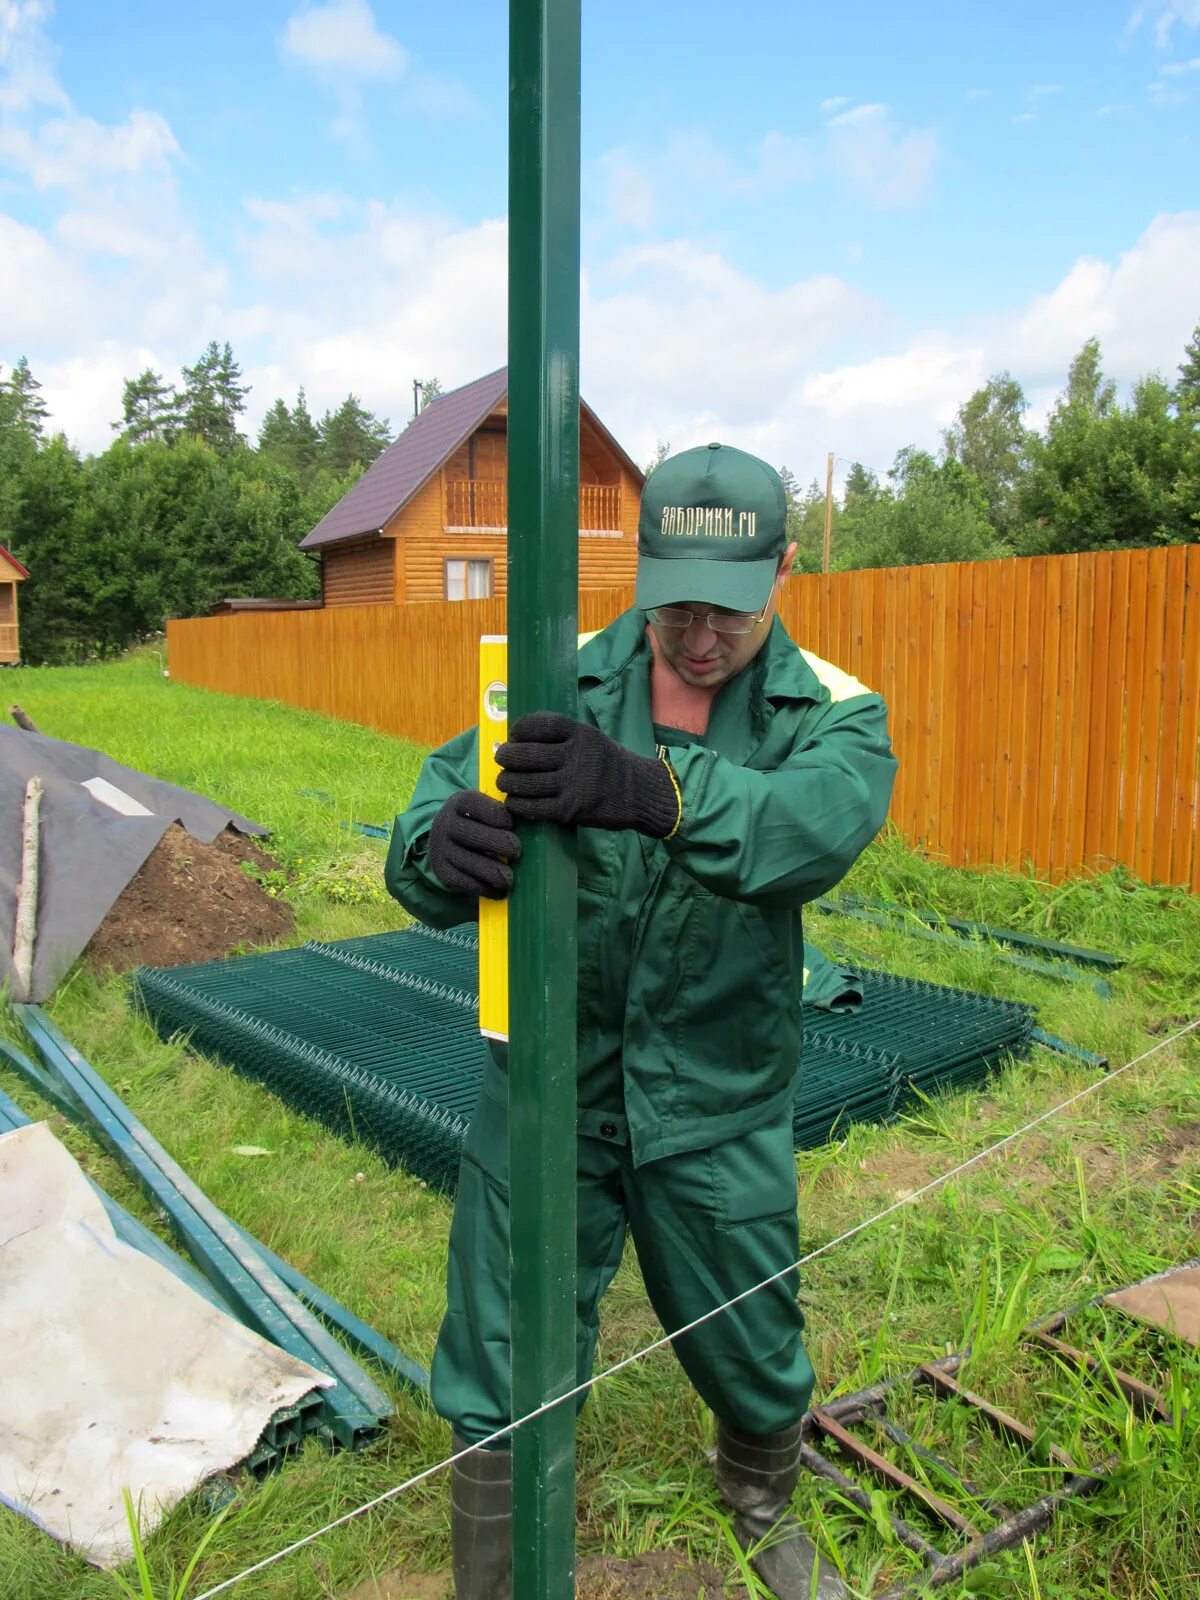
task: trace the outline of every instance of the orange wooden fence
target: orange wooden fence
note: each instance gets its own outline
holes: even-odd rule
[[[936,858],[957,865],[1012,864],[1058,880],[1085,867],[1122,863],[1140,879],[1200,888],[1200,544],[1162,549],[875,570],[793,578],[785,591],[782,616],[797,641],[879,689],[889,703],[900,770],[891,816],[907,838]],[[168,633],[172,677],[181,682],[308,707],[430,744],[447,738],[475,715],[477,636],[506,629],[503,600],[249,614],[170,623]],[[632,601],[630,589],[584,592],[580,602],[580,629],[598,628]]]

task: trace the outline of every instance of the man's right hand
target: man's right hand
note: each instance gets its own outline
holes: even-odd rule
[[[513,830],[513,819],[504,804],[475,790],[457,792],[446,801],[434,819],[429,836],[428,852],[431,868],[446,888],[469,897],[505,898],[513,887],[513,872],[509,863],[519,859],[522,847]]]

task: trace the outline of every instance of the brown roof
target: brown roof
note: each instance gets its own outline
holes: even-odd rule
[[[507,370],[506,366],[430,402],[391,445],[301,542],[300,549],[311,549],[380,532],[497,407],[507,394]],[[581,402],[583,411],[604,440],[641,484],[645,476],[586,403]]]
[[[212,603],[209,609],[210,616],[245,611],[284,611],[321,608],[322,602],[318,599],[289,599],[246,597],[226,597]]]
[[[4,547],[0,544],[0,555],[10,563],[23,578],[28,578],[30,574],[26,568]]]

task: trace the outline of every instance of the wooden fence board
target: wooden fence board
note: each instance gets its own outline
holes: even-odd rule
[[[995,741],[992,775],[989,787],[989,838],[987,848],[987,859],[998,862],[1007,862],[1007,824],[1009,775],[1012,759],[1012,727],[1015,690],[1014,632],[1015,626],[1015,562],[996,562],[998,580],[997,607],[999,626],[997,632],[998,666]]]
[[[1110,611],[1109,646],[1110,683],[1106,721],[1104,778],[1101,804],[1102,820],[1101,837],[1096,857],[1101,863],[1114,864],[1121,860],[1120,851],[1121,790],[1123,765],[1125,720],[1128,714],[1128,690],[1132,564],[1128,560],[1115,564],[1112,571],[1112,603]]]
[[[1160,751],[1153,801],[1152,826],[1149,831],[1151,852],[1148,874],[1154,881],[1169,882],[1171,863],[1171,831],[1161,821],[1173,814],[1175,802],[1175,779],[1180,756],[1180,708],[1183,662],[1182,646],[1186,595],[1187,546],[1178,546],[1167,550],[1163,578],[1165,594],[1162,656],[1163,678],[1162,682]]]
[[[1165,561],[1148,562],[1145,650],[1141,724],[1141,742],[1137,772],[1137,820],[1132,869],[1139,878],[1149,879],[1152,873],[1157,806],[1157,787],[1162,754],[1162,733],[1161,716],[1164,685]]]
[[[1090,638],[1091,658],[1091,691],[1086,768],[1083,792],[1083,832],[1081,861],[1095,861],[1102,855],[1103,797],[1104,773],[1109,750],[1110,698],[1114,701],[1119,697],[1119,680],[1114,675],[1111,653],[1111,619],[1113,599],[1113,563],[1101,557],[1092,568]]]
[[[938,749],[938,771],[934,782],[935,798],[932,838],[937,841],[938,855],[946,855],[955,811],[956,708],[955,675],[958,616],[958,595],[961,566],[956,563],[948,563],[938,569],[942,591],[939,597],[940,615],[934,618],[938,649],[936,692],[940,707],[940,719]]]
[[[1026,806],[1024,802],[1024,761],[1022,757],[1029,734],[1029,655],[1029,610],[1032,599],[1029,562],[1013,562],[1013,716],[1010,728],[1010,759],[1008,763],[1008,794],[1005,801],[1005,865],[1022,867],[1022,823]]]
[[[1025,703],[1024,730],[1021,758],[1020,866],[1024,869],[1033,862],[1040,789],[1039,772],[1040,734],[1046,711],[1044,686],[1045,672],[1043,640],[1046,617],[1046,576],[1049,558],[1035,558],[1021,564],[1027,568],[1029,595],[1029,645]]]
[[[1148,587],[1149,551],[1139,550],[1130,553],[1130,602],[1128,616],[1126,687],[1124,707],[1123,746],[1120,767],[1117,858],[1132,870],[1137,838],[1137,793],[1143,728],[1142,697],[1146,671],[1146,619]]]
[[[1056,765],[1061,775],[1062,796],[1056,807],[1056,851],[1052,859],[1051,876],[1068,875],[1081,864],[1086,810],[1086,763],[1088,736],[1087,718],[1090,712],[1092,663],[1088,647],[1091,622],[1091,592],[1092,574],[1087,554],[1075,557],[1072,580],[1065,596],[1062,652],[1067,671],[1068,687],[1060,713],[1062,740]]]
[[[1035,780],[1037,800],[1034,830],[1030,840],[1030,854],[1038,872],[1049,874],[1052,870],[1053,809],[1055,796],[1054,766],[1059,704],[1058,681],[1059,647],[1061,620],[1062,562],[1047,562],[1042,650],[1044,666],[1042,711],[1038,735],[1038,752]]]
[[[1141,878],[1200,887],[1200,544],[1170,548],[796,577],[785,588],[780,614],[797,642],[859,677],[887,699],[900,769],[891,817],[912,842],[953,865],[1013,864],[1052,878],[1119,861]],[[289,703],[372,726],[426,745],[439,744],[474,717],[478,635],[505,631],[505,602],[493,601],[355,606],[283,613],[253,612],[169,624],[170,670],[175,681]],[[580,629],[594,631],[632,603],[632,587],[581,594]]]
[[[1173,813],[1171,882],[1189,884],[1193,890],[1200,890],[1200,544],[1188,546],[1184,629],[1181,653],[1182,659],[1179,741]]]

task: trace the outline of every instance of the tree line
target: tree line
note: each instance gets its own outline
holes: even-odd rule
[[[102,453],[82,457],[60,433],[51,433],[40,384],[23,357],[0,379],[0,542],[31,571],[20,598],[22,660],[31,663],[61,663],[114,654],[163,627],[168,617],[202,614],[223,597],[307,598],[319,593],[319,569],[296,546],[390,442],[389,423],[366,410],[353,394],[317,420],[311,417],[302,388],[292,406],[276,399],[251,445],[240,428],[248,390],[229,344],[212,342],[176,383],[149,369],[124,382],[121,418],[113,423],[114,442]]]
[[[248,389],[228,342],[214,342],[171,383],[150,368],[125,382],[113,443],[100,454],[81,456],[50,424],[39,383],[22,357],[0,379],[0,542],[32,572],[21,593],[21,657],[30,663],[58,663],[117,653],[177,616],[202,614],[227,595],[306,599],[319,593],[319,573],[297,544],[388,445],[389,423],[366,410],[354,395],[314,419],[302,388],[291,406],[277,398],[251,444],[241,429]],[[995,375],[962,405],[937,454],[907,446],[884,474],[855,461],[833,510],[832,547],[834,569],[1146,546],[1200,539],[1200,324],[1183,351],[1175,383],[1150,373],[1122,403],[1094,338],[1083,345],[1042,431],[1026,425],[1027,397],[1008,372]],[[798,570],[821,570],[825,495],[815,480],[806,491],[784,467]],[[433,377],[419,386],[426,404],[441,391]]]
[[[901,450],[883,477],[857,461],[849,469],[842,498],[833,505],[831,544],[833,570],[1150,546],[1200,540],[1200,323],[1185,346],[1174,384],[1155,373],[1141,378],[1124,404],[1103,369],[1100,341],[1088,339],[1071,364],[1065,388],[1040,432],[1025,423],[1028,402],[1019,383],[1007,371],[993,376],[960,407],[937,455],[910,446]],[[825,504],[824,490],[815,481],[804,491],[788,468],[782,468],[799,571],[821,571]]]

